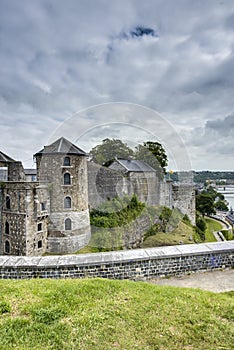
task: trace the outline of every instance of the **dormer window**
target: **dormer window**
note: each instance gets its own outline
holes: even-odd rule
[[[70,158],[71,157],[66,156],[64,159],[63,165],[66,166],[70,166],[71,165]]]
[[[70,185],[71,183],[71,175],[69,173],[65,173],[64,176],[64,185]]]

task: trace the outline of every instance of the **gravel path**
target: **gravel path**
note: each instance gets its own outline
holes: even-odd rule
[[[159,278],[153,279],[149,282],[152,283],[162,285],[167,285],[180,287],[191,288],[197,288],[210,291],[219,293],[220,292],[234,291],[234,269],[231,270],[217,271],[199,273],[195,273],[191,275],[189,275],[167,278]]]

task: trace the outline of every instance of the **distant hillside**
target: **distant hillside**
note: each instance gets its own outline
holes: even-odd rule
[[[193,171],[193,179],[195,183],[203,183],[207,180],[227,180],[227,182],[233,182],[234,184],[234,172],[224,171],[204,171],[196,172],[198,171]],[[168,174],[168,178],[169,176],[171,180],[175,181],[179,181],[179,179],[181,174],[185,174],[185,172],[176,172],[172,174]]]

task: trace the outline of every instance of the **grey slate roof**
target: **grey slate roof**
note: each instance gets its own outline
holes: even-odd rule
[[[63,137],[61,137],[50,145],[43,147],[45,148],[41,150],[35,154],[35,156],[39,155],[48,154],[55,154],[59,153],[60,154],[73,155],[77,155],[86,156],[87,154],[82,150]]]
[[[132,160],[134,159],[129,160],[123,159],[118,159],[118,157],[115,161],[119,163],[121,165],[129,172],[156,172],[156,170],[149,165],[143,161],[139,160]]]
[[[0,161],[3,162],[17,162],[15,160],[11,158],[7,155],[0,151]]]

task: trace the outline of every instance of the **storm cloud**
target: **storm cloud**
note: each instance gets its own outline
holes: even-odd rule
[[[0,149],[14,158],[30,162],[31,155],[46,144],[57,128],[63,128],[69,138],[69,129],[65,124],[77,111],[86,109],[94,105],[119,101],[148,107],[156,111],[168,122],[183,141],[191,160],[193,169],[234,169],[230,158],[233,151],[234,85],[234,61],[233,57],[234,41],[234,1],[193,0],[148,0],[143,2],[139,0],[114,1],[100,0],[70,0],[66,1],[56,0],[0,0],[0,120],[1,136]],[[124,121],[124,116],[102,115],[85,113],[79,116],[79,122],[82,130],[102,123]],[[142,124],[150,131],[157,123],[142,114]],[[134,124],[134,116],[127,115],[124,122]],[[79,140],[79,129],[77,134],[75,138]],[[135,139],[140,139],[138,132]],[[160,137],[158,129],[156,133]]]

